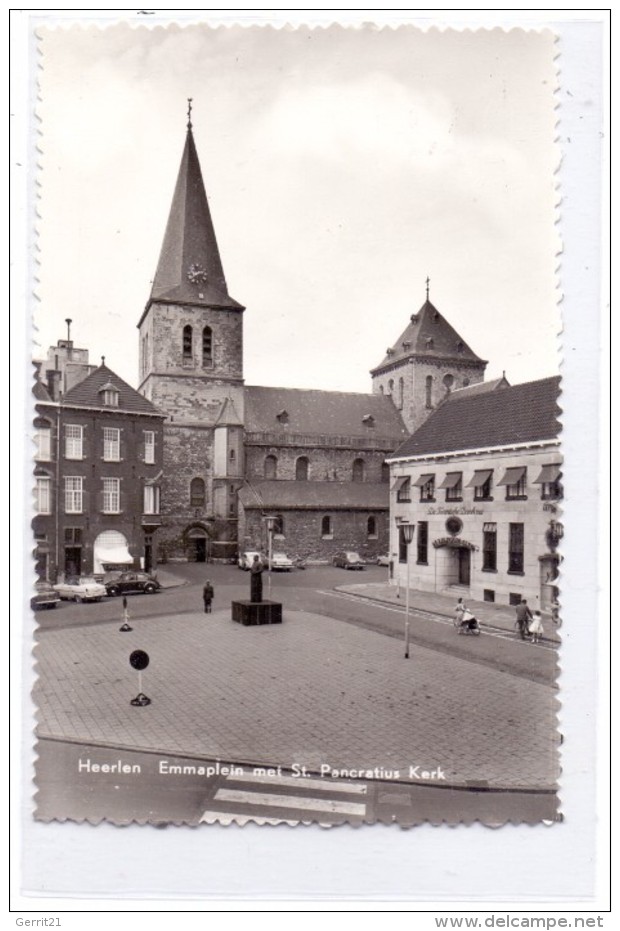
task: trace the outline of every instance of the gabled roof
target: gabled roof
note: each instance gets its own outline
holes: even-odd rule
[[[550,378],[521,384],[482,394],[459,397],[460,392],[454,392],[450,399],[435,411],[389,459],[393,460],[410,457],[516,445],[531,442],[557,439],[560,431],[558,401],[560,390],[560,377]]]
[[[119,410],[136,413],[157,414],[162,417],[166,416],[161,412],[150,402],[124,381],[103,363],[92,373],[69,390],[63,397],[63,406],[103,408],[102,390],[114,387],[119,393],[119,400],[118,407],[109,407],[111,411]]]
[[[413,356],[426,356],[432,359],[449,357],[460,361],[487,365],[474,352],[427,298],[424,304],[417,314],[413,314],[407,327],[393,346],[389,349],[380,365],[370,373],[375,374],[385,367],[399,363]]]
[[[309,482],[280,480],[282,481],[265,481],[243,486],[239,491],[239,499],[244,508],[264,510],[307,509],[335,510],[350,509],[366,510],[373,509],[387,509],[389,502],[389,483],[373,483]]]
[[[189,127],[187,135],[160,256],[152,287],[151,300],[156,300],[237,309],[244,309],[229,296],[192,131]]]
[[[245,390],[245,425],[248,432],[278,432],[284,434],[339,435],[361,437],[382,437],[391,439],[395,448],[407,433],[400,414],[389,397],[381,395],[300,389],[247,386]]]

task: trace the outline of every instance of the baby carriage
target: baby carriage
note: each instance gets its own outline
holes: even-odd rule
[[[457,612],[454,621],[454,625],[457,629],[459,634],[478,636],[481,632],[479,624],[475,616],[466,608]]]

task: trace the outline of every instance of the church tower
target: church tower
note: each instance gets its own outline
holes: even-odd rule
[[[185,143],[162,247],[149,299],[139,322],[139,392],[168,416],[164,425],[164,479],[162,488],[163,556],[203,560],[209,555],[226,557],[236,546],[236,516],[230,506],[228,488],[219,491],[242,467],[229,461],[227,469],[215,468],[216,436],[231,434],[229,455],[238,444],[240,459],[243,445],[237,441],[243,430],[244,403],[243,374],[243,307],[229,295],[193,135],[190,100]],[[223,410],[234,411],[234,425],[221,426]]]
[[[453,390],[482,382],[487,362],[479,358],[429,300],[429,278],[426,284],[426,301],[416,315],[411,315],[409,324],[394,345],[388,349],[380,365],[371,371],[374,394],[383,394],[389,396],[399,411],[408,430],[413,433]]]

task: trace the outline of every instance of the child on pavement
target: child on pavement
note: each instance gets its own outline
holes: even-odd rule
[[[540,610],[535,610],[531,621],[529,625],[529,631],[532,637],[532,642],[538,643],[542,637],[543,632],[542,616]]]

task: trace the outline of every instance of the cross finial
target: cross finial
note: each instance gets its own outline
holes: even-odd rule
[[[192,98],[187,98],[188,104],[187,114],[188,120],[187,126],[188,130],[192,129],[191,115],[192,109]]]
[[[101,362],[102,366],[105,365],[105,357],[103,354],[101,357]]]
[[[427,275],[426,282],[426,299],[428,302],[429,298],[429,291],[430,279]]]

